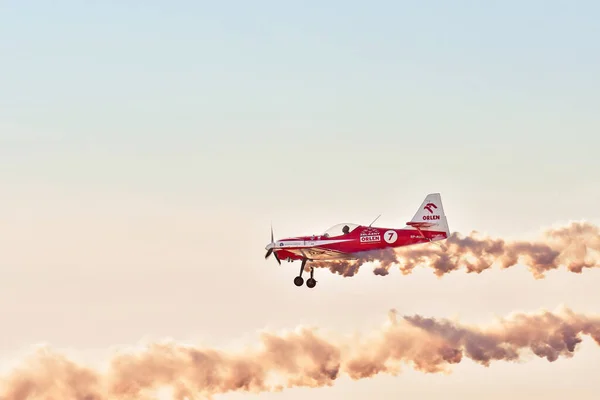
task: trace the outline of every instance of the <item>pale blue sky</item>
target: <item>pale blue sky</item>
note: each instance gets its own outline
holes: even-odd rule
[[[441,2],[274,1],[200,2],[117,1],[1,2],[0,11],[0,210],[3,274],[0,283],[1,356],[41,341],[85,351],[136,342],[141,336],[208,337],[237,340],[267,325],[287,328],[299,323],[329,324],[328,328],[349,331],[383,320],[388,308],[446,317],[457,314],[480,322],[519,309],[529,311],[564,303],[578,310],[598,312],[600,273],[586,270],[585,276],[559,272],[537,282],[523,268],[466,277],[461,271],[439,280],[427,269],[405,277],[393,269],[388,277],[373,277],[370,268],[351,279],[320,272],[317,290],[292,286],[299,264],[279,265],[263,258],[272,220],[277,237],[318,232],[340,221],[368,223],[382,212],[381,226],[403,226],[428,192],[441,192],[451,230],[467,233],[472,229],[517,237],[572,218],[600,222],[600,73],[600,2],[568,1]],[[568,374],[583,395],[600,391],[596,376],[579,373],[597,362],[599,349],[588,343],[583,353],[564,363],[537,361],[519,367],[509,364],[487,369],[465,363],[458,367],[457,377],[429,377],[414,373],[316,391],[324,398],[362,396],[376,389],[400,394],[425,393],[429,398],[509,396],[511,386],[549,398],[564,398],[558,386],[546,387],[532,375],[559,383]],[[304,390],[267,396],[273,399],[302,398]],[[473,376],[490,386],[464,385]]]
[[[241,190],[265,194],[285,203],[299,196],[304,187],[315,189],[303,195],[313,201],[340,200],[336,195],[357,181],[374,189],[394,182],[420,191],[425,180],[433,190],[485,190],[492,180],[493,190],[530,190],[533,181],[541,191],[554,184],[586,184],[599,177],[598,145],[600,66],[598,4],[590,1],[466,2],[430,2],[425,6],[407,2],[316,2],[107,2],[91,5],[69,0],[50,4],[42,2],[4,2],[0,16],[0,32],[3,60],[0,66],[0,105],[2,178],[126,186],[131,190],[169,190],[187,195],[205,185],[239,195]],[[213,203],[223,204],[223,199],[215,193]],[[275,194],[275,187],[295,189]],[[260,195],[252,205],[264,202]],[[539,180],[550,173],[555,178]]]

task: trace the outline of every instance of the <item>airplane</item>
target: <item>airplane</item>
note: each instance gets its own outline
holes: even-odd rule
[[[272,254],[281,266],[281,259],[290,262],[298,260],[302,261],[299,275],[295,277],[294,284],[299,287],[305,283],[302,275],[308,261],[347,260],[357,260],[362,253],[369,251],[401,247],[430,242],[436,242],[447,239],[450,233],[443,207],[440,193],[430,193],[426,197],[412,219],[402,228],[391,228],[371,227],[380,215],[368,226],[351,223],[344,223],[336,224],[319,235],[303,236],[286,238],[274,241],[272,226],[271,230],[271,242],[265,247],[266,251],[265,260]],[[306,282],[307,287],[314,288],[317,282],[314,278],[314,268],[310,267],[310,277]]]

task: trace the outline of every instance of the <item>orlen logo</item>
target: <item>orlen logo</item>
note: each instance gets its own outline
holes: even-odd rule
[[[428,202],[424,207],[424,209],[428,211],[432,214],[434,213],[433,209],[437,209],[438,208],[434,203]],[[437,215],[424,215],[423,218],[423,220],[439,220],[441,216]]]
[[[379,242],[381,239],[380,235],[369,235],[367,236],[361,236],[360,238],[360,242],[362,243],[366,243]]]
[[[423,207],[432,214],[433,214],[433,212],[432,208],[438,209],[437,208],[437,206],[433,203],[429,202]]]

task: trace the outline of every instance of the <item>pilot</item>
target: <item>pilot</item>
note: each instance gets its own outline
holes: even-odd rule
[[[345,225],[342,230],[343,232],[343,234],[348,234],[349,232],[349,226],[347,225]]]

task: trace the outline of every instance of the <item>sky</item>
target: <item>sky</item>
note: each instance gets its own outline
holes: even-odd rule
[[[591,1],[472,2],[336,1],[256,2],[129,1],[81,2],[0,2],[0,268],[1,367],[9,371],[38,342],[98,361],[108,358],[113,348],[166,337],[224,345],[252,340],[261,329],[291,329],[303,323],[341,332],[366,331],[384,321],[388,310],[485,324],[512,312],[552,309],[564,304],[580,312],[598,313],[600,270],[586,270],[582,275],[559,270],[538,281],[522,266],[473,274],[457,271],[438,279],[428,267],[405,276],[393,268],[388,276],[375,276],[367,264],[355,277],[343,277],[318,269],[316,289],[293,286],[299,265],[263,260],[271,223],[277,238],[321,232],[340,222],[369,223],[380,214],[380,226],[402,227],[428,193],[440,192],[451,230],[467,234],[473,230],[503,238],[530,237],[549,227],[584,220],[600,225],[600,162],[597,149],[600,144],[600,49],[599,4]],[[465,360],[448,375],[425,374],[406,368],[398,377],[380,376],[355,382],[342,378],[332,388],[294,389],[262,395],[238,393],[223,395],[220,399],[270,399],[391,397],[418,395],[423,399],[530,398],[561,399],[567,394],[590,400],[600,389],[595,371],[600,349],[586,338],[574,357],[553,362],[532,358],[520,364],[499,362],[487,368]]]

